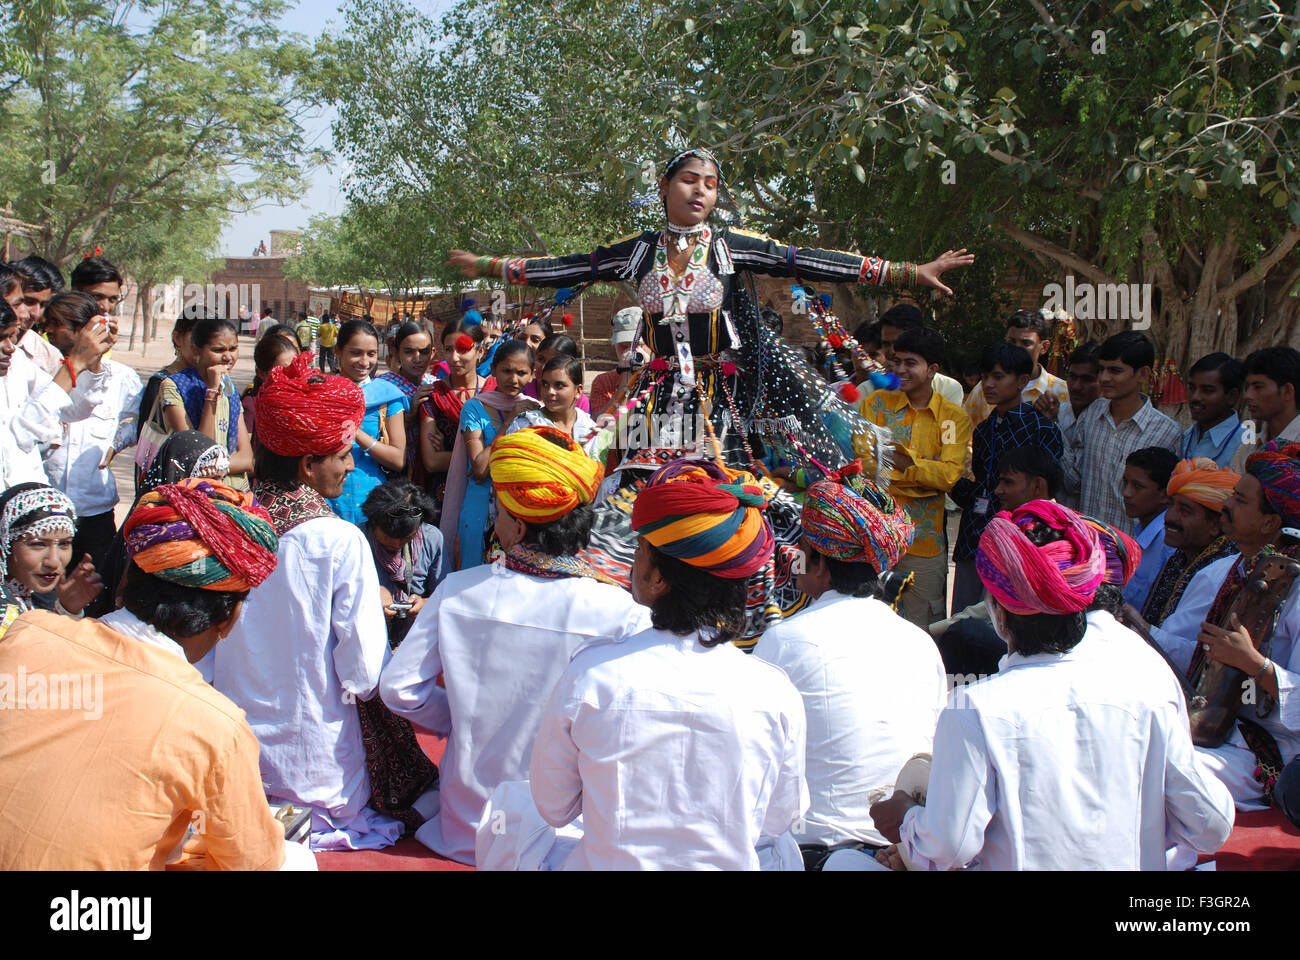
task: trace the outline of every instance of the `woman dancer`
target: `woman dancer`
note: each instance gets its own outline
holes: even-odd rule
[[[348,320],[339,331],[336,350],[342,375],[362,388],[366,406],[365,416],[355,435],[352,450],[354,469],[345,479],[341,496],[327,501],[337,515],[359,526],[365,522],[362,506],[370,491],[384,482],[390,473],[400,472],[405,464],[405,424],[406,400],[401,390],[389,381],[372,379],[378,357],[379,335],[373,324],[363,320]]]
[[[655,356],[632,393],[646,395],[637,415],[669,429],[651,429],[649,442],[638,441],[636,430],[628,431],[628,448],[619,467],[623,489],[611,502],[622,518],[603,512],[592,537],[601,545],[591,561],[626,583],[630,569],[632,539],[626,531],[631,489],[644,483],[645,473],[680,457],[710,453],[713,437],[698,437],[697,422],[716,438],[729,465],[749,468],[753,459],[747,435],[752,431],[800,456],[809,469],[836,469],[851,457],[836,437],[871,429],[812,373],[803,359],[761,322],[755,296],[739,278],[746,272],[809,281],[923,285],[951,294],[940,278],[946,270],[971,264],[975,258],[964,250],[948,251],[930,263],[919,265],[836,251],[785,245],[765,236],[709,222],[720,197],[729,202],[719,163],[710,151],[698,148],[680,152],[666,164],[657,188],[667,223],[662,230],[652,230],[585,253],[556,258],[495,258],[452,250],[448,260],[470,277],[491,276],[513,283],[552,288],[590,281],[631,281],[637,286],[644,314],[638,337],[646,342]],[[751,636],[798,600],[788,573],[794,550],[780,550],[760,577],[762,588],[751,590]],[[777,503],[769,510],[783,545],[792,548],[798,533],[795,505]],[[877,461],[887,467],[887,451]],[[784,596],[773,600],[779,586]]]
[[[80,617],[85,607],[103,586],[87,555],[71,574],[64,574],[72,556],[72,544],[76,529],[75,509],[67,496],[57,489],[37,483],[24,483],[12,487],[0,495],[0,585],[0,638],[15,617],[37,606],[37,597],[58,594],[51,607],[58,613]],[[50,610],[51,603],[38,604]]]

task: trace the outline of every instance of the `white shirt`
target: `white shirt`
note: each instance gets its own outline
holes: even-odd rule
[[[135,615],[125,608],[120,608],[98,618],[98,622],[116,632],[173,654],[188,663],[188,657],[180,644],[153,626],[141,620]]]
[[[538,811],[547,822],[559,828],[582,814],[584,830],[581,841],[564,862],[564,869],[759,869],[759,838],[779,836],[793,827],[809,803],[804,776],[805,717],[801,697],[781,671],[726,644],[706,649],[694,633],[685,637],[651,628],[623,641],[595,641],[577,653],[556,686],[545,709],[530,766],[531,789]]]
[[[63,360],[63,354],[47,340],[38,334],[33,326],[18,341],[18,348],[42,370],[51,377],[56,376]]]
[[[370,792],[356,700],[372,698],[389,648],[374,562],[361,529],[337,517],[322,517],[303,522],[279,537],[277,568],[263,584],[253,589],[230,636],[216,645],[213,685],[242,708],[261,745],[261,771],[269,798],[313,807],[340,830],[368,804]]]
[[[61,442],[63,422],[75,422],[87,418],[104,398],[106,374],[83,371],[69,395],[22,352],[15,349],[7,374],[0,378],[0,490],[25,482],[48,483],[42,462],[42,448]]]
[[[875,599],[850,597],[832,590],[822,595],[805,610],[768,628],[753,649],[753,655],[782,668],[802,696],[807,720],[806,775],[812,805],[794,835],[800,843],[834,844],[848,839],[882,845],[889,843],[876,829],[869,813],[869,792],[894,783],[900,770],[913,755],[931,751],[935,726],[948,698],[947,678],[939,652],[931,637]]]
[[[982,869],[1046,869],[1165,870],[1167,846],[1181,842],[1203,853],[1217,850],[1227,838],[1233,825],[1232,799],[1224,787],[1197,767],[1186,719],[1166,665],[1148,656],[1126,656],[1130,669],[1116,669],[1118,652],[1131,648],[1132,638],[1089,635],[1123,629],[1111,618],[1090,617],[1086,637],[1066,654],[1009,655],[999,674],[956,691],[936,730],[927,806],[908,810],[900,831],[905,853],[916,869],[946,870],[966,866]]]
[[[483,565],[448,575],[420,612],[405,639],[381,675],[380,693],[386,705],[395,713],[449,739],[440,766],[440,810],[417,833],[419,839],[436,852],[463,863],[475,863],[475,832],[484,803],[501,782],[525,779],[544,704],[575,651],[592,638],[624,638],[649,627],[649,609],[635,603],[628,591],[587,577],[542,578],[513,571],[502,565]]]
[[[135,422],[144,386],[134,369],[116,361],[106,359],[101,362],[105,378],[105,396],[103,401],[94,407],[90,416],[78,422],[63,425],[63,438],[60,444],[50,449],[44,458],[44,468],[50,484],[66,493],[73,502],[79,516],[92,516],[112,511],[119,499],[112,468],[99,466],[110,449],[121,450],[135,443]]]

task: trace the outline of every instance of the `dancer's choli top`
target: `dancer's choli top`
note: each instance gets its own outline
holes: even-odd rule
[[[626,237],[588,253],[551,258],[518,258],[501,260],[500,276],[508,284],[559,287],[590,281],[635,282],[644,313],[640,334],[656,357],[668,358],[673,373],[670,389],[646,406],[681,414],[684,405],[696,392],[714,402],[720,353],[741,346],[731,308],[738,270],[802,281],[884,283],[890,276],[890,261],[841,251],[782,244],[768,236],[723,226],[698,235],[690,261],[682,273],[674,273],[666,261],[667,246],[677,239],[658,230]]]

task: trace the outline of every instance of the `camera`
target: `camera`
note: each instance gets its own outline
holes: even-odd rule
[[[398,618],[406,618],[407,614],[413,607],[413,602],[400,602],[394,601],[389,607],[394,610],[395,614]]]

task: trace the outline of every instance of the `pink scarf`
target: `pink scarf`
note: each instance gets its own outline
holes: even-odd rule
[[[469,462],[464,440],[464,432],[458,428],[451,461],[448,469],[439,527],[444,539],[444,549],[456,551],[458,522],[469,481]],[[497,390],[479,392],[476,397],[487,408],[499,411],[513,410],[523,397],[511,398]],[[453,552],[452,556],[457,557],[458,553]]]

